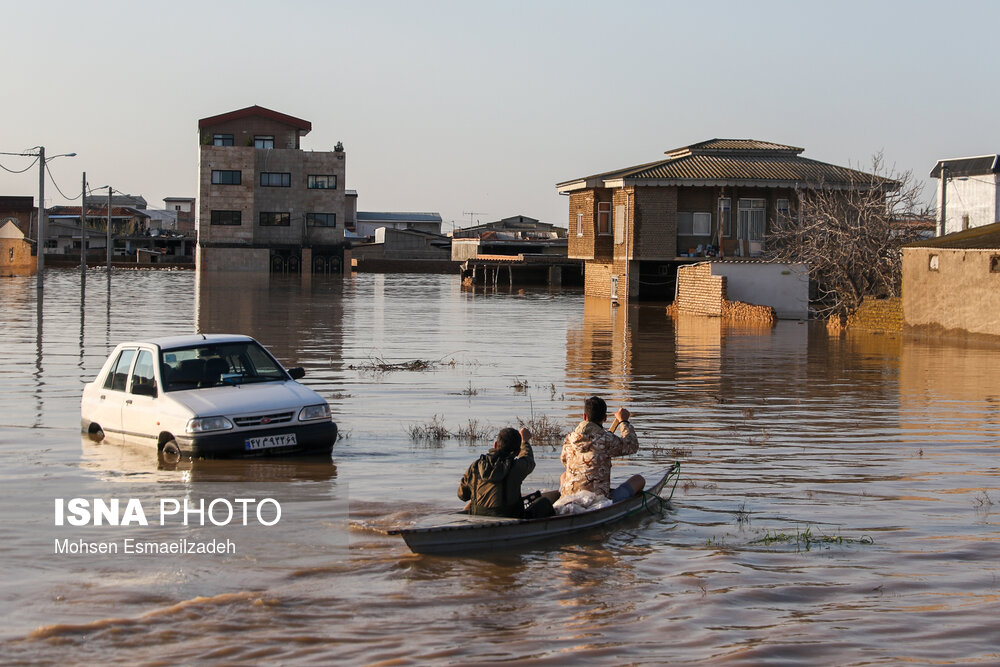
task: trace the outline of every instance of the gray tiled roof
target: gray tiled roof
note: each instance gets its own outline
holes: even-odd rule
[[[802,148],[769,142],[746,139],[714,139],[669,151],[666,159],[559,183],[557,187],[567,186],[582,181],[625,181],[629,184],[652,185],[724,183],[728,184],[753,183],[839,187],[865,185],[878,178],[860,171],[801,157]]]

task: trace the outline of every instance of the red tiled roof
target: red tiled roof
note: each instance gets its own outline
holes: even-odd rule
[[[235,120],[256,116],[270,119],[294,127],[304,134],[311,131],[311,122],[262,107],[256,105],[214,116],[199,119],[199,129]]]

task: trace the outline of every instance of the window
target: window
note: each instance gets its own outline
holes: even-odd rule
[[[237,170],[212,170],[212,184],[233,185],[237,185],[241,184],[241,171]],[[175,206],[175,210],[180,210],[180,205]]]
[[[332,213],[306,213],[306,220],[307,226],[322,227],[336,227],[336,214]]]
[[[256,135],[254,138],[254,147],[260,149],[274,149],[274,136],[270,135]]]
[[[788,219],[790,216],[789,199],[778,199],[776,202],[776,209],[777,215],[779,220]]]
[[[598,234],[605,235],[611,235],[611,202],[598,202]]]
[[[577,221],[576,232],[578,237],[584,235],[584,227],[583,229],[584,221],[584,213],[577,213]]]
[[[731,199],[727,197],[718,199],[719,216],[723,237],[732,237],[731,203]]]
[[[615,207],[613,227],[614,225],[614,243],[619,245],[624,243],[625,239],[625,230],[626,224],[625,217],[626,217],[624,205],[617,205]]]
[[[212,210],[210,224],[213,225],[223,225],[238,226],[242,224],[241,215],[241,211],[225,210]]]
[[[766,220],[764,199],[738,199],[737,238],[752,241],[764,241]]]
[[[711,226],[712,218],[711,213],[701,212],[692,213],[693,218],[692,227],[692,234],[696,236],[711,236]]]
[[[213,134],[213,146],[234,146],[234,138],[232,134]]]
[[[133,394],[139,394],[149,396],[156,396],[156,383],[154,374],[153,359],[152,353],[148,350],[140,350],[132,375],[130,392]]]
[[[307,189],[336,189],[337,185],[337,175],[308,175],[307,180]]]
[[[701,212],[678,212],[678,236],[711,236],[711,228],[712,218],[711,213]]]
[[[678,236],[689,236],[693,235],[693,214],[685,212],[678,212],[677,217],[677,232]]]
[[[124,391],[126,387],[128,372],[136,352],[136,349],[126,349],[120,353],[117,360],[110,370],[103,386],[106,389],[118,391]]]
[[[179,205],[175,205],[174,208],[175,211],[181,211],[181,206]],[[239,173],[241,172],[236,172]]]
[[[286,212],[260,212],[260,226],[290,226],[290,213]]]
[[[290,187],[291,173],[267,172],[261,172],[260,177],[260,185],[263,187]]]
[[[989,269],[991,273],[1000,273],[1000,255],[992,255],[990,258],[990,265]]]

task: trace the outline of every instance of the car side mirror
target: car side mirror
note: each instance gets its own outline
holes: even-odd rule
[[[300,367],[296,367],[288,369],[288,373],[290,377],[294,380],[299,380],[305,376],[305,370]]]

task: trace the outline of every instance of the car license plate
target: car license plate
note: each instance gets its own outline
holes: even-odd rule
[[[245,449],[249,451],[280,447],[293,446],[297,444],[296,434],[292,433],[250,438],[245,439]]]

